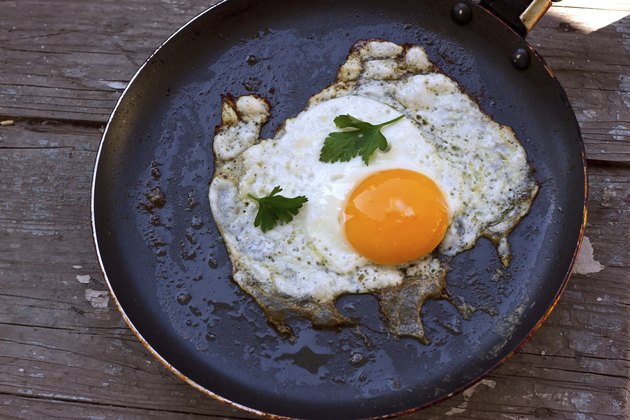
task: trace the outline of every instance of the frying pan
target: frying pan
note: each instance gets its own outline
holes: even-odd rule
[[[584,227],[586,186],[583,144],[577,122],[562,88],[535,51],[522,38],[545,9],[532,12],[540,2],[487,2],[484,7],[474,3],[439,0],[266,0],[228,0],[208,9],[177,32],[150,57],[126,88],[108,123],[97,158],[92,195],[93,228],[98,255],[113,297],[128,324],[151,353],[177,375],[207,394],[254,413],[292,417],[374,417],[405,413],[434,403],[467,387],[515,352],[548,315],[567,282]],[[342,313],[358,321],[358,327],[335,330],[313,330],[304,319],[291,320],[296,340],[287,340],[268,325],[261,308],[232,281],[230,261],[207,202],[207,190],[214,168],[211,144],[215,126],[220,122],[220,95],[257,93],[268,98],[274,114],[263,130],[263,138],[269,138],[284,120],[302,111],[309,97],[334,81],[336,72],[355,40],[373,38],[425,46],[430,59],[474,97],[483,110],[499,122],[513,127],[526,151],[541,189],[530,211],[509,237],[514,254],[510,267],[503,270],[492,245],[485,238],[453,260],[446,280],[451,301],[431,300],[421,309],[430,345],[424,345],[413,339],[393,337],[385,330],[373,295],[343,296],[336,302]],[[455,307],[476,308],[466,319]],[[505,22],[488,10],[503,14]]]

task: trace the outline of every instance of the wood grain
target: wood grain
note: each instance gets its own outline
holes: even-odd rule
[[[51,0],[43,3],[33,0],[3,3],[3,18],[0,22],[0,56],[3,64],[0,68],[0,119],[7,116],[24,119],[33,118],[66,121],[82,121],[96,124],[105,123],[122,90],[141,64],[159,44],[190,18],[216,2],[172,0],[126,2],[122,5],[113,0],[101,2]],[[614,16],[627,16],[627,5],[622,2],[606,2],[608,9],[601,9],[578,2],[579,7],[554,6],[530,35],[530,41],[545,58],[566,90],[581,123],[586,146],[591,158],[621,161],[630,161],[630,112],[626,104],[630,102],[630,47],[628,30],[629,16],[586,35],[589,17],[596,13]],[[48,17],[58,15],[58,10],[67,10],[64,14],[52,20]]]
[[[6,174],[14,174],[0,189],[0,196],[16,198],[0,204],[0,355],[0,412],[14,415],[25,401],[30,402],[28,410],[36,410],[43,400],[72,402],[71,412],[84,403],[92,409],[98,404],[100,412],[115,415],[125,406],[133,416],[139,410],[157,410],[161,414],[207,414],[231,416],[247,416],[215,402],[182,383],[156,362],[131,334],[110,302],[106,308],[95,308],[86,298],[86,290],[106,290],[93,254],[88,207],[91,173],[100,131],[91,127],[75,129],[68,125],[55,125],[42,131],[42,125],[21,124],[3,129],[0,144],[0,162]],[[630,292],[622,280],[629,278],[628,256],[617,251],[627,245],[627,237],[618,234],[630,226],[630,169],[596,167],[591,169],[590,221],[587,232],[597,251],[596,258],[607,268],[595,275],[574,277],[552,316],[519,355],[492,373],[467,399],[463,394],[411,417],[433,416],[439,418],[447,413],[470,417],[490,418],[499,413],[532,416],[543,414],[556,418],[570,418],[577,409],[589,414],[580,404],[586,404],[593,414],[622,415],[627,404],[630,363],[628,328]],[[79,282],[78,276],[90,276],[86,284]],[[64,198],[55,196],[63,190]]]
[[[0,361],[0,418],[254,418],[205,396],[178,379],[154,359],[132,334],[106,295],[94,296],[106,290],[92,244],[89,207],[92,170],[103,127],[124,86],[151,51],[179,26],[213,2],[194,0],[47,0],[0,1],[0,120],[14,119],[16,124],[0,127]],[[630,405],[630,167],[630,6],[627,1],[601,1],[565,0],[556,4],[530,35],[530,40],[547,60],[569,96],[584,135],[590,166],[589,222],[586,233],[604,270],[586,275],[574,275],[554,312],[523,350],[468,391],[409,417],[419,419],[630,418]]]
[[[630,29],[630,12],[627,4],[610,4],[616,9],[608,10],[596,9],[591,2],[591,7],[566,7],[554,6],[542,19],[529,36],[529,40],[542,55],[566,91],[580,124],[587,152],[587,156],[591,159],[629,162],[630,158]],[[608,25],[589,32],[598,27],[597,22],[606,22],[619,17]],[[594,14],[601,14],[595,24],[590,20]],[[556,4],[562,5],[573,3],[564,1]]]
[[[44,2],[34,0],[0,1],[3,16],[0,20],[0,55],[2,62],[0,69],[0,115],[22,118],[41,118],[54,120],[83,121],[105,123],[125,85],[144,61],[169,35],[191,18],[217,1],[140,0],[121,2],[113,0],[101,1],[76,1],[52,0]]]

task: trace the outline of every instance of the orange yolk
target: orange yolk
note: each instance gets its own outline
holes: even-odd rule
[[[361,255],[374,262],[384,264],[398,264],[417,259],[431,252],[442,240],[448,226],[448,208],[444,195],[434,181],[420,173],[403,169],[394,169],[377,172],[365,179],[352,191],[343,214],[346,237],[354,249]]]

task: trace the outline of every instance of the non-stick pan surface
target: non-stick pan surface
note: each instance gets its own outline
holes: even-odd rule
[[[253,1],[229,0],[199,16],[169,39],[146,63],[127,88],[107,127],[98,157],[93,190],[93,220],[97,248],[106,277],[126,320],[153,353],[187,381],[214,395],[259,412],[298,417],[365,417],[399,413],[433,403],[474,382],[512,353],[547,315],[567,280],[583,227],[585,186],[583,148],[577,124],[562,89],[541,61],[518,35],[473,3],[473,20],[463,27],[451,21],[452,0]],[[513,127],[525,148],[541,188],[530,212],[510,236],[514,257],[509,269],[503,269],[490,242],[481,238],[475,248],[454,258],[446,284],[455,304],[476,308],[466,320],[453,304],[440,299],[424,305],[422,315],[431,344],[424,345],[413,339],[398,339],[387,333],[379,316],[376,300],[370,295],[341,297],[337,303],[342,312],[359,321],[359,327],[340,330],[312,330],[304,320],[291,321],[298,335],[293,343],[278,334],[267,323],[260,308],[230,280],[231,265],[208,204],[207,189],[213,172],[212,137],[220,118],[220,95],[257,93],[271,100],[273,115],[262,134],[269,138],[282,121],[302,111],[309,97],[334,80],[336,72],[355,40],[373,38],[424,45],[431,59],[478,100],[482,108],[498,121]],[[508,60],[516,47],[528,48],[533,61],[527,70],[516,70]]]

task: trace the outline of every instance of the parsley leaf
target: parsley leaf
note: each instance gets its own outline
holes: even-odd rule
[[[330,133],[326,139],[320,153],[319,161],[332,163],[337,161],[346,162],[359,155],[361,156],[366,165],[368,165],[370,156],[378,149],[385,151],[388,147],[387,141],[380,130],[384,127],[398,121],[404,117],[402,115],[396,118],[377,125],[373,125],[369,123],[362,121],[350,115],[339,115],[334,120],[337,127],[345,130],[343,131]]]
[[[302,205],[308,201],[305,196],[297,196],[292,198],[288,198],[277,194],[283,189],[276,185],[268,196],[260,198],[256,197],[252,194],[248,194],[249,197],[257,202],[259,207],[254,223],[254,227],[260,227],[264,233],[275,227],[278,221],[286,223],[291,221],[298,212]]]

